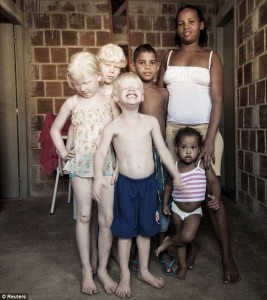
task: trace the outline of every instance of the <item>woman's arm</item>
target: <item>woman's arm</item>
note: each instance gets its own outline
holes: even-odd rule
[[[166,53],[163,57],[161,62],[159,71],[157,79],[156,85],[160,87],[164,87],[165,88],[166,86],[163,79],[167,66],[167,61],[169,53],[170,52]]]
[[[207,168],[211,165],[211,161],[215,162],[214,149],[214,143],[216,134],[220,124],[223,108],[223,69],[222,65],[221,60],[218,54],[214,53],[212,57],[211,69],[210,74],[211,81],[210,82],[210,91],[211,101],[212,107],[210,115],[210,119],[206,136],[203,142],[203,146],[200,154],[199,159],[203,157],[204,159],[204,167]]]

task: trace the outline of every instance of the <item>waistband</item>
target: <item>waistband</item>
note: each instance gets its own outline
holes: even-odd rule
[[[139,178],[137,179],[128,177],[120,173],[119,172],[118,179],[120,178],[127,181],[135,182],[139,182],[143,181],[142,182],[151,180],[152,178],[156,178],[155,177],[154,173],[153,173],[147,177],[143,178]]]

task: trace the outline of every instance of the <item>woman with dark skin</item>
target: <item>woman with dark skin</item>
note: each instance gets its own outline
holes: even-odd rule
[[[203,138],[203,146],[198,157],[198,160],[202,158],[206,169],[212,164],[214,170],[216,175],[220,176],[221,159],[223,150],[223,143],[222,138],[218,130],[223,109],[223,70],[221,60],[218,54],[203,48],[207,43],[207,35],[202,12],[196,6],[190,5],[186,5],[179,9],[175,19],[176,27],[176,44],[180,47],[171,51],[164,56],[161,65],[157,82],[158,87],[167,87],[169,94],[169,99],[166,130],[168,147],[175,158],[175,150],[173,141],[176,133],[181,127],[189,126],[195,128],[200,131]],[[222,252],[223,278],[223,283],[237,283],[240,279],[240,275],[231,254],[229,242],[226,211],[223,202],[220,201],[219,209],[214,211],[207,206],[216,234],[220,243]],[[188,267],[192,269],[196,255],[195,247],[192,247],[188,257]],[[157,255],[162,251],[171,245],[163,242]]]

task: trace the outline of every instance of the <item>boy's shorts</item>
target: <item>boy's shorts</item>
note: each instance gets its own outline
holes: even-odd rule
[[[130,239],[138,236],[151,237],[157,234],[160,230],[160,225],[156,220],[156,215],[158,203],[157,192],[157,185],[154,173],[147,178],[139,179],[133,179],[123,175],[119,174],[115,187],[114,202],[114,216],[111,228],[113,236],[114,236],[126,239]]]

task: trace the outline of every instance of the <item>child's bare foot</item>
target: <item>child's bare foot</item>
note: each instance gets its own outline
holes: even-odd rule
[[[187,272],[187,268],[186,266],[182,267],[179,264],[178,270],[175,276],[175,279],[179,280],[181,282],[185,281],[186,274]]]
[[[120,281],[118,285],[115,293],[118,297],[123,298],[130,298],[131,296],[130,278],[130,276],[126,276],[128,277],[123,277]]]
[[[116,290],[117,286],[117,283],[111,278],[107,272],[103,273],[102,273],[98,271],[98,276],[99,280],[103,286],[104,289],[107,294],[109,295],[113,294]]]
[[[193,270],[194,268],[195,261],[197,254],[197,249],[195,243],[192,243],[187,246],[187,266],[189,270]]]
[[[155,250],[156,256],[158,256],[159,258],[160,253],[161,253],[167,249],[168,247],[172,245],[171,238],[168,236],[166,236],[162,244]]]
[[[159,277],[157,277],[152,274],[147,270],[147,271],[144,272],[144,271],[141,272],[140,270],[138,273],[138,279],[147,283],[153,287],[160,289],[161,288],[164,286],[164,282],[163,278]]]
[[[241,278],[239,274],[239,272],[236,266],[234,260],[233,262],[232,256],[228,262],[224,261],[223,264],[224,277],[223,278],[223,283],[226,284],[231,283],[229,284],[234,284],[241,280]]]
[[[82,292],[89,295],[97,294],[98,292],[98,290],[93,280],[93,277],[92,272],[84,270],[82,272],[83,276],[82,285]]]

